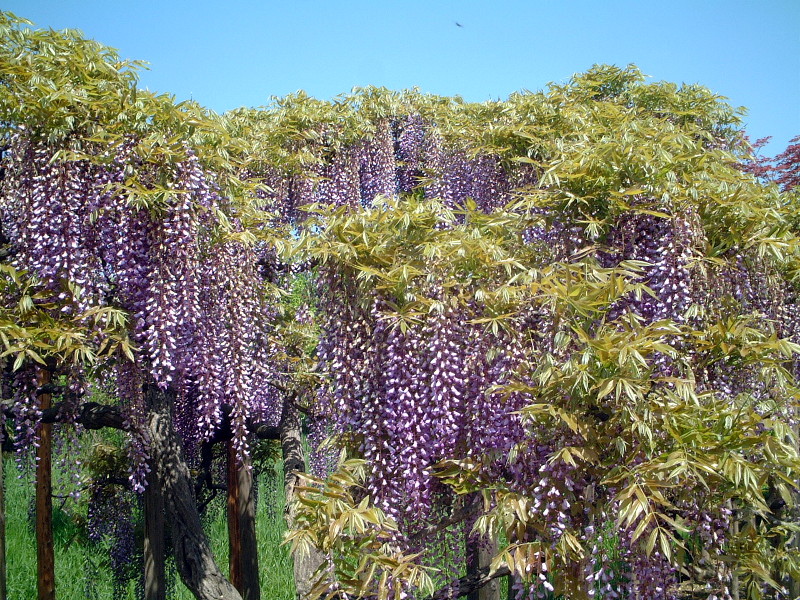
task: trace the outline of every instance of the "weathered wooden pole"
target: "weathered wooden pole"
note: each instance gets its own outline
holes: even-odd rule
[[[255,503],[253,495],[253,487],[252,470],[249,463],[242,461],[238,455],[234,442],[230,439],[227,450],[227,508],[229,543],[229,558],[230,580],[245,600],[260,600],[260,594],[258,560],[255,530]]]
[[[5,500],[4,496],[5,492],[4,479],[3,450],[2,446],[5,441],[5,424],[2,416],[0,416],[0,600],[7,600],[7,568],[6,551]]]
[[[795,599],[800,598],[800,578],[791,575],[788,579],[787,586],[789,593],[789,598]],[[794,550],[800,549],[800,543],[799,534],[795,532],[792,537],[790,547]],[[793,520],[794,524],[798,524],[798,506],[794,506],[792,509]],[[797,493],[792,494],[797,498]]]
[[[497,551],[497,544],[495,540],[482,539],[477,536],[467,533],[466,558],[467,576],[476,575],[480,572],[482,568],[488,568]],[[481,587],[471,592],[468,596],[468,600],[500,600],[500,581],[498,577],[489,581]]]
[[[37,586],[38,600],[55,600],[55,590],[54,547],[52,524],[52,475],[51,471],[52,451],[52,424],[46,423],[39,423],[39,443],[36,454],[36,532],[37,554]],[[39,410],[44,411],[51,407],[52,399],[50,394],[39,394]],[[46,369],[39,369],[39,387],[45,386],[50,382],[50,371]]]
[[[732,600],[740,600],[740,583],[738,573],[738,564],[734,563],[731,568],[731,584],[730,593]],[[732,540],[739,536],[739,522],[734,519],[731,525],[731,530]]]
[[[147,477],[147,486],[144,493],[144,540],[143,547],[144,569],[144,586],[145,600],[166,600],[165,555],[165,531],[164,502],[158,479],[155,464]]]
[[[243,577],[241,559],[241,544],[239,514],[238,510],[239,500],[239,492],[236,459],[236,449],[232,439],[227,444],[227,517],[229,548],[229,579],[234,586],[242,594],[242,581]]]
[[[793,502],[791,507],[789,507],[790,520],[795,525],[800,524],[800,495],[795,487],[791,492]],[[790,598],[795,599],[800,598],[800,577],[794,576],[789,576],[787,583]],[[796,550],[800,548],[800,533],[795,532],[791,534],[791,540],[789,545],[792,550]],[[795,443],[800,445],[800,427],[794,425],[793,430]],[[800,482],[795,481],[796,484],[800,484]]]

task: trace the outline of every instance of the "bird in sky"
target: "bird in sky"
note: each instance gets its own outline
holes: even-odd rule
[[[460,23],[456,21],[457,22],[454,22],[457,27],[462,28],[463,28],[463,25]]]

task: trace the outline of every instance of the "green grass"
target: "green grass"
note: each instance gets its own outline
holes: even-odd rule
[[[115,591],[108,560],[108,548],[88,541],[86,529],[86,502],[68,502],[61,509],[59,499],[54,499],[54,532],[56,567],[56,595],[59,600],[136,600],[135,582],[131,582],[120,596]],[[259,477],[256,525],[262,598],[273,600],[295,600],[295,590],[288,548],[281,545],[285,524],[283,518],[283,476],[279,460],[270,476],[263,474]],[[28,600],[36,597],[36,551],[32,517],[34,492],[32,478],[21,479],[11,456],[5,455],[5,476],[8,576],[8,600]],[[228,562],[227,527],[224,494],[220,494],[208,508],[203,522],[219,567],[227,574]],[[171,600],[193,600],[192,596],[174,572],[175,586],[168,596]],[[507,598],[507,577],[500,580],[501,598]],[[429,548],[436,557],[446,551],[445,546]]]
[[[122,596],[115,594],[106,549],[87,540],[85,526],[85,503],[65,503],[63,510],[56,498],[53,512],[56,570],[56,594],[59,600],[132,600],[136,599],[134,582],[128,586],[127,593]],[[36,554],[31,505],[35,490],[31,481],[20,479],[10,456],[6,455],[4,459],[6,504],[8,591],[8,600],[27,600],[36,597]],[[283,516],[282,474],[278,471],[271,477],[260,476],[258,488],[257,536],[262,597],[278,600],[293,600],[295,596],[291,562],[287,548],[280,545],[285,527]],[[226,574],[228,564],[227,529],[223,497],[218,499],[209,507],[205,525],[217,562]],[[168,596],[177,600],[192,600],[192,596],[176,576],[175,590]],[[278,492],[270,503],[268,487],[277,483]]]

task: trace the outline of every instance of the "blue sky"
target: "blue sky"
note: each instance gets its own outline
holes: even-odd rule
[[[358,86],[375,85],[398,89],[417,87],[425,92],[461,96],[470,101],[504,98],[513,91],[542,89],[551,81],[561,82],[596,63],[635,64],[654,79],[701,84],[750,111],[745,121],[752,137],[774,136],[768,153],[778,153],[800,130],[800,0],[691,0],[631,1],[615,0],[409,0],[209,1],[5,0],[3,7],[44,27],[80,29],[91,38],[118,49],[122,57],[148,61],[150,70],[141,74],[142,85],[156,91],[173,93],[179,100],[191,98],[219,112],[237,107],[265,105],[272,96],[282,96],[300,89],[325,100]]]

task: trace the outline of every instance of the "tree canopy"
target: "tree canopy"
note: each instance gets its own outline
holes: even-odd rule
[[[0,121],[2,144],[0,335],[19,448],[37,438],[41,369],[69,383],[60,393],[73,407],[65,420],[80,424],[80,404],[104,385],[128,432],[131,487],[141,493],[147,480],[165,492],[181,576],[197,597],[239,597],[204,547],[188,465],[202,462],[202,447],[227,427],[240,466],[248,461],[258,426],[296,425],[302,409],[313,447],[312,470],[298,493],[288,537],[297,558],[316,551],[321,563],[308,590],[312,597],[444,597],[448,588],[463,590],[462,565],[481,542],[498,544],[484,577],[510,574],[517,595],[553,593],[571,597],[669,598],[704,589],[709,597],[783,597],[800,576],[796,545],[798,299],[797,195],[757,180],[740,166],[751,158],[736,111],[704,87],[648,81],[636,67],[597,66],[547,90],[479,104],[418,93],[365,88],[326,102],[299,94],[222,115],[137,88],[136,66],[76,32],[35,31],[9,13],[0,13]]]

